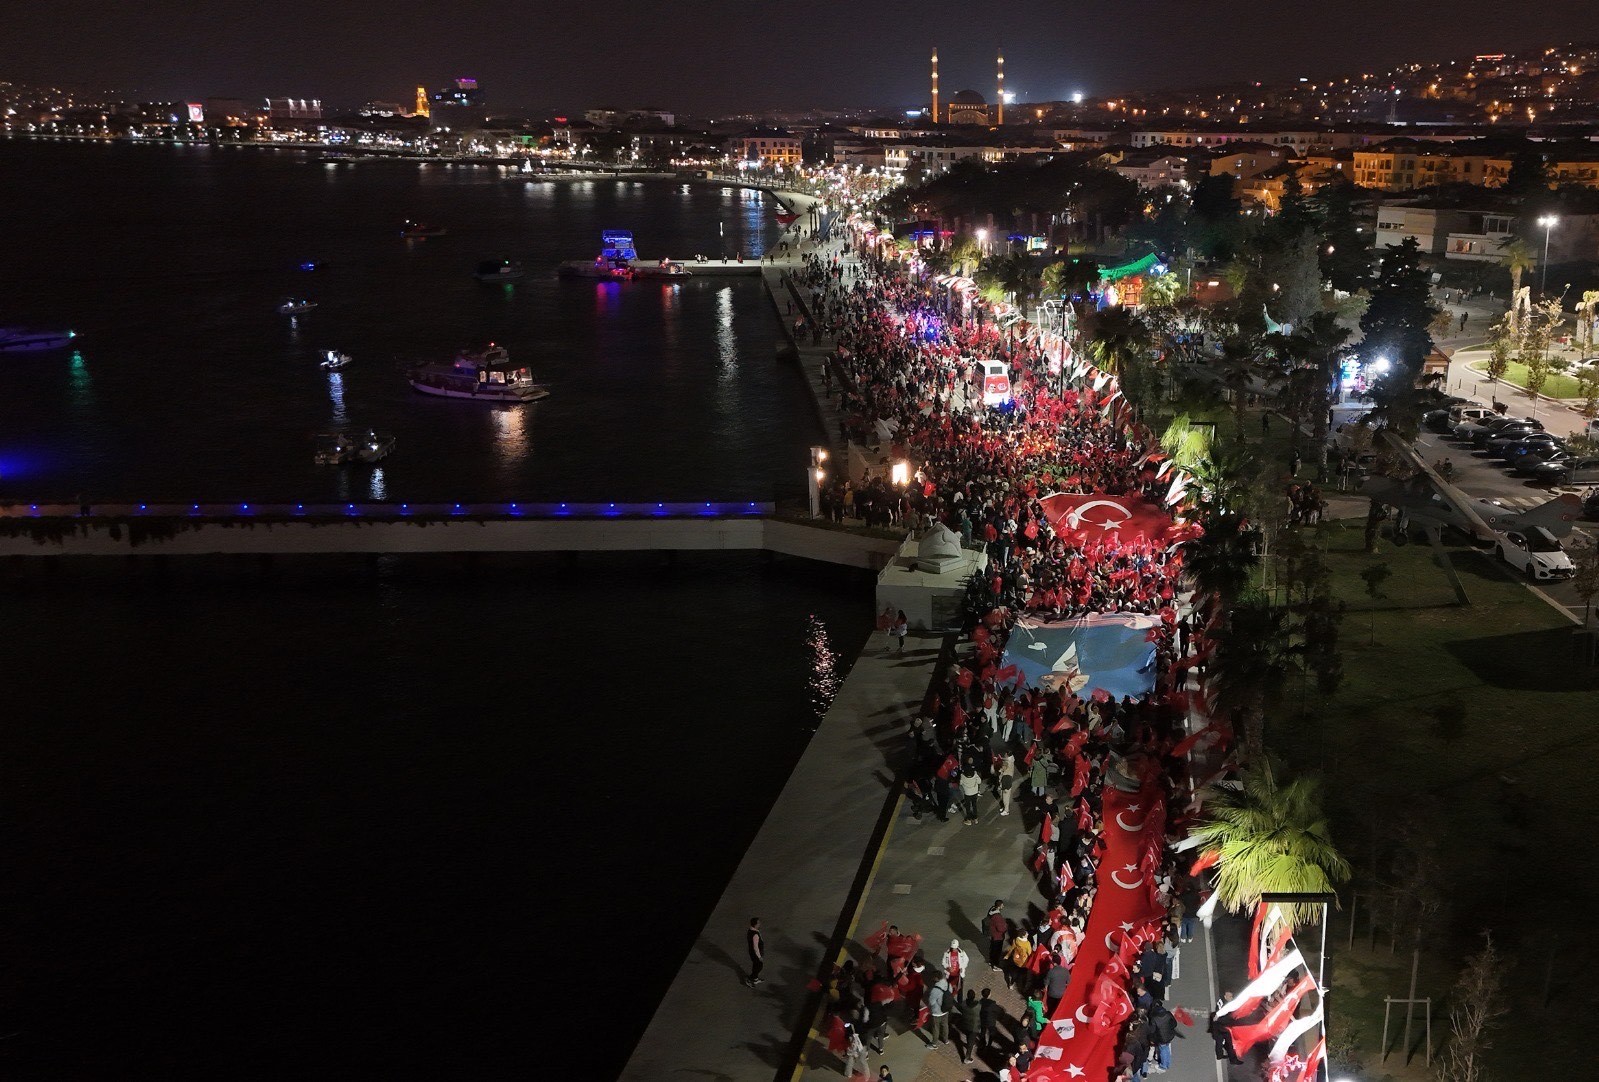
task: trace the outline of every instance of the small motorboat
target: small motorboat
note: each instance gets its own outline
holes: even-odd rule
[[[433,396],[496,403],[516,404],[537,401],[549,395],[549,390],[534,379],[529,369],[512,361],[506,349],[491,343],[484,349],[459,351],[449,363],[438,362],[420,365],[408,373],[408,380],[417,392]]]
[[[521,278],[526,274],[522,264],[509,260],[487,260],[479,264],[474,276],[479,282],[494,282],[513,281]]]
[[[317,302],[304,299],[288,298],[277,306],[277,312],[282,315],[295,316],[302,314],[318,307]]]
[[[692,276],[692,271],[682,264],[664,257],[656,263],[650,263],[634,260],[631,265],[635,276],[642,278],[683,278]]]
[[[354,360],[350,355],[334,350],[325,350],[324,358],[320,363],[320,368],[331,371],[337,371],[349,365]]]
[[[407,220],[400,234],[407,239],[416,239],[442,236],[447,233],[447,229],[421,222]]]
[[[315,272],[327,269],[328,265],[325,260],[313,259],[299,263],[299,270],[306,272]]]
[[[396,442],[395,437],[380,435],[368,429],[362,436],[356,447],[355,454],[357,460],[362,463],[373,464],[388,456],[392,451]]]
[[[340,433],[326,433],[316,436],[316,449],[314,455],[314,462],[319,465],[343,465],[356,459],[357,447],[354,441]]]
[[[76,337],[75,332],[68,330],[55,330],[20,327],[0,327],[0,352],[33,352],[60,349],[70,346]]]

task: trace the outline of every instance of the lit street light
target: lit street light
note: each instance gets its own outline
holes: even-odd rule
[[[1547,270],[1549,259],[1550,238],[1553,226],[1559,221],[1555,215],[1546,215],[1538,219],[1538,224],[1544,227],[1546,233],[1544,255],[1541,268],[1540,289],[1540,299],[1546,295],[1547,279]]]

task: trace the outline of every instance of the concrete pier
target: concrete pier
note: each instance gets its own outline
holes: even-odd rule
[[[788,1076],[809,1031],[819,998],[805,987],[854,931],[855,909],[867,883],[896,798],[892,765],[909,721],[922,702],[940,656],[942,639],[915,640],[902,656],[894,654],[889,635],[879,631],[872,636],[684,962],[622,1074],[623,1082],[648,1082],[687,1077],[760,1082]],[[744,932],[750,917],[760,917],[766,943],[765,983],[754,990],[741,983],[747,972]]]

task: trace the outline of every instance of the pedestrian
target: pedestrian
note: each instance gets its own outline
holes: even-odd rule
[[[879,1082],[893,1082],[893,1078],[888,1064],[880,1065],[878,1078]]]
[[[982,990],[979,1007],[978,1045],[981,1050],[986,1052],[994,1042],[999,1017],[1001,1012],[998,1002],[992,998],[991,989],[986,987]]]
[[[1000,758],[997,774],[997,794],[1001,807],[1000,816],[1005,817],[1010,814],[1010,803],[1013,789],[1016,767],[1014,754],[1007,750]]]
[[[1030,769],[1029,784],[1034,797],[1042,799],[1046,794],[1048,783],[1048,765],[1049,755],[1041,743],[1035,743],[1033,760]]]
[[[987,914],[986,922],[989,935],[989,952],[988,957],[991,970],[998,970],[1004,954],[1005,941],[1008,931],[1008,919],[1003,915],[1004,904],[1002,900],[996,899]]]
[[[1261,415],[1261,431],[1263,436],[1269,435],[1269,423],[1270,417],[1269,413],[1263,412]]]
[[[846,1022],[846,1050],[844,1056],[843,1072],[846,1078],[852,1078],[858,1074],[865,1075],[869,1070],[869,1062],[866,1048],[854,1026]]]
[[[898,610],[896,620],[892,627],[892,634],[897,642],[897,653],[903,654],[909,628],[907,614],[902,610]]]
[[[882,997],[872,994],[873,989],[869,988],[866,999],[863,1040],[870,1049],[879,1055],[883,1054],[888,1022],[888,1004],[887,997]]]
[[[1044,986],[1047,1010],[1052,1015],[1065,993],[1071,976],[1071,966],[1058,958],[1056,964],[1051,967],[1045,977]]]
[[[1227,990],[1216,1001],[1208,1027],[1209,1032],[1213,1038],[1215,1049],[1215,1059],[1220,1060],[1225,1059],[1232,1064],[1239,1064],[1243,1062],[1236,1052],[1231,1031],[1233,1015],[1217,1015],[1221,1008],[1233,998],[1233,991]]]
[[[1046,1023],[1047,1016],[1041,990],[1035,989],[1029,993],[1024,1006],[1024,1015],[1029,1035],[1034,1041],[1040,1035]]]
[[[761,973],[764,965],[764,939],[760,930],[760,921],[758,917],[751,917],[746,933],[747,950],[750,962],[750,975],[745,983],[752,987],[764,983]]]
[[[947,975],[941,975],[928,992],[926,1002],[929,1018],[929,1049],[936,1049],[940,1044],[949,1040],[949,1015],[952,1005],[952,989]]]
[[[1015,978],[1025,986],[1029,960],[1034,950],[1028,927],[1024,924],[1017,928],[1008,957],[1014,969]],[[1013,973],[1006,973],[1007,986],[1012,982]]]
[[[1290,467],[1290,477],[1297,476],[1301,465],[1301,457],[1299,452],[1296,448],[1291,454],[1289,463]]]
[[[1466,328],[1468,322],[1469,316],[1468,312],[1462,311],[1459,321],[1459,333],[1463,334]]]
[[[965,813],[964,825],[976,825],[978,821],[977,798],[981,791],[981,779],[977,772],[974,764],[968,762],[961,770],[959,785],[962,805]]]
[[[950,947],[945,953],[943,960],[945,974],[952,992],[958,994],[969,971],[969,957],[957,939],[952,939]]]
[[[981,1012],[980,1002],[975,990],[968,988],[958,1008],[958,1014],[962,1043],[964,1047],[960,1058],[963,1063],[970,1062],[975,1053],[980,1022]]]
[[[1148,1022],[1149,1033],[1154,1046],[1157,1071],[1163,1073],[1169,1069],[1171,1064],[1170,1046],[1172,1041],[1181,1035],[1174,1015],[1162,1004],[1157,1002],[1150,1010]]]

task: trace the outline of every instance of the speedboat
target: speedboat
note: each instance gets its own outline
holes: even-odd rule
[[[631,232],[623,231],[604,231],[602,235],[602,252],[592,260],[575,260],[564,262],[558,268],[560,276],[601,279],[622,280],[632,279],[638,273],[633,264],[637,257]]]
[[[335,371],[342,369],[352,363],[353,359],[350,355],[334,350],[325,350],[324,358],[320,363],[320,367],[326,370]]]
[[[447,233],[447,229],[421,222],[407,220],[402,228],[401,235],[408,239],[435,237],[442,236]]]
[[[278,305],[276,310],[279,314],[293,316],[302,314],[318,307],[317,302],[303,299],[288,298]]]
[[[316,436],[316,449],[314,455],[314,462],[319,465],[343,465],[356,459],[357,450],[356,443],[340,433],[326,433]]]
[[[491,260],[481,262],[473,275],[479,282],[491,282],[512,281],[522,278],[525,272],[521,264],[510,260]]]
[[[529,369],[512,362],[506,349],[491,343],[484,349],[459,351],[450,362],[425,364],[412,369],[407,375],[412,388],[421,393],[439,397],[469,399],[474,401],[519,404],[538,400],[548,396],[549,390],[535,381]]]
[[[363,463],[370,464],[378,462],[392,452],[396,441],[393,436],[381,436],[371,430],[367,430],[360,439],[355,451],[356,458]]]
[[[75,332],[68,330],[51,330],[21,327],[0,327],[0,352],[29,352],[55,350],[68,347],[76,337]]]

